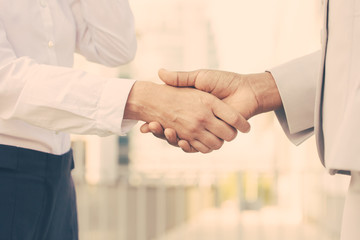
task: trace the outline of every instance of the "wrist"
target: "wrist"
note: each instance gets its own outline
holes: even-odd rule
[[[256,112],[256,114],[262,113],[270,111],[276,110],[282,106],[282,102],[275,80],[270,72],[266,72],[262,73],[256,74],[251,74],[249,79],[249,83],[255,95],[258,105]]]
[[[158,89],[159,85],[151,82],[142,81],[138,81],[134,83],[134,84],[129,94],[125,108],[124,118],[129,119],[135,120],[148,121],[149,117],[151,108],[149,104],[154,100],[154,95],[157,95],[156,92]]]

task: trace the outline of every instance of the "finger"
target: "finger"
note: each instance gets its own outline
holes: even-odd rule
[[[194,149],[195,148],[198,151],[205,154],[208,153],[212,152],[212,150],[208,147],[199,141],[198,140],[194,140],[190,142],[190,143]]]
[[[168,128],[164,130],[164,134],[169,144],[170,144],[174,146],[178,146],[178,140],[177,135],[175,130],[170,128]]]
[[[151,132],[149,128],[149,123],[144,123],[140,128],[141,133],[147,133]]]
[[[162,139],[165,139],[164,130],[160,123],[156,122],[150,122],[149,125],[149,129],[153,134],[155,136]]]
[[[207,130],[219,138],[229,142],[230,141],[234,140],[237,135],[237,130],[233,127],[228,124],[222,120],[214,117],[208,124],[207,122],[206,128]]]
[[[186,72],[182,72],[168,71],[164,69],[160,69],[158,73],[159,76],[162,81],[168,85],[179,87],[194,87],[195,85],[196,77],[199,71]]]
[[[179,140],[178,144],[181,149],[185,152],[190,153],[194,153],[198,152],[197,150],[190,145],[188,141],[184,140]]]
[[[225,141],[221,139],[216,136],[212,133],[204,129],[204,131],[200,134],[202,135],[197,136],[196,140],[197,140],[212,150],[217,150],[221,148],[224,142]],[[192,143],[191,144],[192,146]]]
[[[215,115],[222,120],[240,131],[244,133],[246,133],[250,131],[250,125],[249,123],[244,117],[231,107],[225,103],[219,100],[220,101],[214,101],[212,108]]]

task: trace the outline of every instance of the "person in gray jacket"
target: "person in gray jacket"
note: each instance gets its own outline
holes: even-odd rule
[[[286,63],[263,73],[246,75],[212,70],[200,70],[192,72],[168,72],[160,69],[159,76],[165,83],[175,86],[190,86],[213,94],[239,111],[247,119],[257,114],[274,110],[281,125],[289,139],[296,144],[300,144],[315,132],[319,157],[322,163],[331,174],[346,174],[352,176],[350,185],[346,200],[343,217],[341,235],[341,240],[354,240],[360,238],[360,230],[358,226],[360,222],[360,142],[357,138],[360,134],[360,34],[360,1],[354,0],[329,0],[323,2],[325,13],[324,26],[322,32],[322,50]],[[189,152],[198,151],[186,141],[177,138],[176,133],[170,129],[163,130],[159,124],[152,123],[141,126],[142,133],[151,131],[160,137],[166,137],[171,144],[180,146],[184,151]]]

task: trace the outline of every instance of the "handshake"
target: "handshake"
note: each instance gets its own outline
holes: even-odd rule
[[[213,70],[199,70],[191,72],[171,72],[161,69],[158,76],[166,85],[161,85],[149,82],[136,82],[129,95],[125,110],[125,118],[145,121],[140,130],[144,133],[152,132],[157,137],[167,140],[169,144],[180,147],[184,152],[197,152],[208,153],[214,150],[220,149],[224,142],[233,140],[236,136],[238,130],[244,133],[249,132],[250,126],[247,120],[257,114],[277,109],[282,106],[279,93],[272,75],[268,72],[245,75],[229,72]]]

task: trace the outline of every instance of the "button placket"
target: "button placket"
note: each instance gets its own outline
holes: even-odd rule
[[[45,43],[48,50],[49,64],[57,65],[57,58],[55,48],[54,49],[56,40],[54,33],[54,24],[52,15],[51,11],[51,7],[48,0],[39,0],[39,4],[41,8],[42,8],[40,12],[42,16],[44,27],[44,33],[47,40]]]

